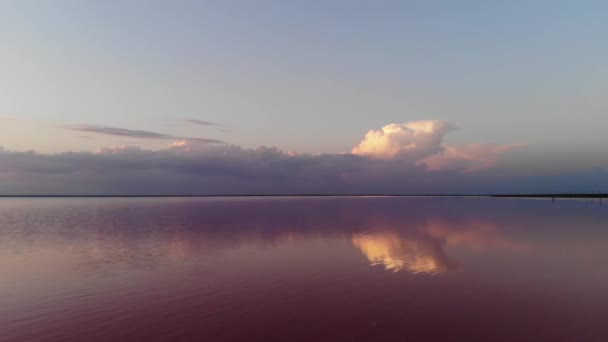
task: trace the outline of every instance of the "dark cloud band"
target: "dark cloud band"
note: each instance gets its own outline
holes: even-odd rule
[[[196,119],[185,119],[184,121],[188,123],[201,126],[212,127],[227,127],[227,125],[222,124],[208,121]]]
[[[69,125],[65,128],[76,131],[100,134],[112,136],[128,137],[132,138],[151,139],[180,140],[190,140],[209,143],[224,143],[220,140],[203,138],[174,136],[162,133],[142,130],[135,130],[120,128],[106,126],[92,125]]]

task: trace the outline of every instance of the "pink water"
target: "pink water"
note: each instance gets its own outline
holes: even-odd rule
[[[57,199],[0,199],[0,342],[35,341],[608,341],[608,209],[592,201],[569,201],[457,198],[105,198]]]

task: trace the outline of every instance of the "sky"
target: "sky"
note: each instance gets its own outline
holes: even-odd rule
[[[325,192],[466,193],[555,191],[608,192],[607,172],[608,84],[608,3],[601,1],[261,1],[7,1],[0,4],[0,194],[83,193],[280,193]]]

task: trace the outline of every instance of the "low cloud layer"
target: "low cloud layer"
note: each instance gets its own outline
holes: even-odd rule
[[[454,146],[445,145],[440,153],[432,155],[418,162],[425,165],[430,171],[453,169],[460,169],[469,172],[494,167],[499,160],[500,156],[505,153],[513,150],[525,147],[525,144],[468,144],[470,145]]]
[[[522,146],[477,144],[450,146],[443,143],[444,138],[455,126],[441,121],[418,121],[401,124],[391,124],[369,132],[350,154],[321,154],[317,155],[289,153],[273,147],[263,147],[250,149],[224,144],[212,139],[176,139],[172,136],[153,132],[128,130],[99,126],[78,126],[73,129],[96,133],[154,139],[173,139],[172,145],[160,150],[147,150],[131,146],[107,147],[94,152],[68,152],[48,155],[35,153],[0,150],[0,194],[336,194],[415,194],[504,192],[513,189],[514,176],[496,169],[502,154]]]

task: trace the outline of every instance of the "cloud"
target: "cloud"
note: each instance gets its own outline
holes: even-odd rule
[[[525,146],[521,144],[473,144],[454,146],[442,144],[444,137],[456,127],[452,124],[438,120],[428,120],[426,121],[415,121],[398,124],[394,123],[385,126],[378,130],[370,130],[359,144],[353,148],[352,153],[382,159],[395,159],[407,161],[426,166],[431,171],[454,169],[461,169],[469,172],[495,166],[501,155],[506,152]]]
[[[249,149],[230,145],[202,144],[197,141],[182,141],[162,150],[148,150],[132,146],[123,146],[103,148],[95,152],[68,152],[56,154],[40,154],[32,152],[0,151],[0,194],[91,194],[259,194],[330,193],[411,193],[431,190],[423,186],[426,172],[423,167],[397,160],[379,160],[363,156],[334,154],[314,155],[289,153],[273,147],[264,147]]]
[[[442,141],[445,135],[455,127],[447,122],[436,120],[429,120],[427,121],[415,121],[399,124],[394,123],[385,126],[378,130],[370,130],[365,136],[358,146],[354,147],[352,151],[353,154],[362,155],[386,159],[403,159],[416,161],[442,151]]]
[[[185,122],[197,125],[211,127],[226,127],[226,125],[208,121],[196,119],[184,119]]]
[[[220,140],[203,138],[186,137],[182,137],[149,131],[141,130],[135,130],[120,128],[96,125],[69,125],[63,127],[76,131],[93,133],[114,136],[148,139],[167,139],[172,140],[179,139],[183,139],[196,141],[210,143],[224,143]]]
[[[492,172],[500,155],[517,147],[516,145],[488,145],[480,144],[455,147],[443,144],[443,138],[454,126],[441,121],[418,121],[410,123],[385,125],[382,129],[368,132],[362,142],[354,148],[352,154],[301,154],[283,151],[275,147],[246,148],[221,143],[217,140],[197,138],[182,138],[160,133],[101,126],[70,126],[70,129],[108,135],[152,139],[172,139],[171,145],[161,150],[148,150],[133,146],[106,147],[93,152],[69,152],[54,154],[0,150],[0,194],[254,194],[402,194],[475,193],[494,192],[506,176]]]
[[[385,159],[349,154],[294,154],[272,147],[250,149],[229,145],[209,144],[187,141],[159,150],[148,150],[132,146],[121,146],[104,148],[94,152],[67,152],[55,154],[40,154],[32,151],[22,152],[0,149],[0,194],[143,194],[330,194],[447,194],[451,193],[470,194],[526,192],[589,192],[608,191],[602,180],[608,177],[607,172],[579,173],[549,177],[545,173],[525,174],[492,168],[464,172],[460,169],[448,169],[432,170],[422,163],[396,159]]]
[[[502,154],[516,149],[523,148],[526,144],[468,144],[470,145],[454,146],[445,145],[440,153],[433,155],[422,160],[419,163],[426,165],[429,170],[463,169],[469,172],[481,169],[494,167]]]

